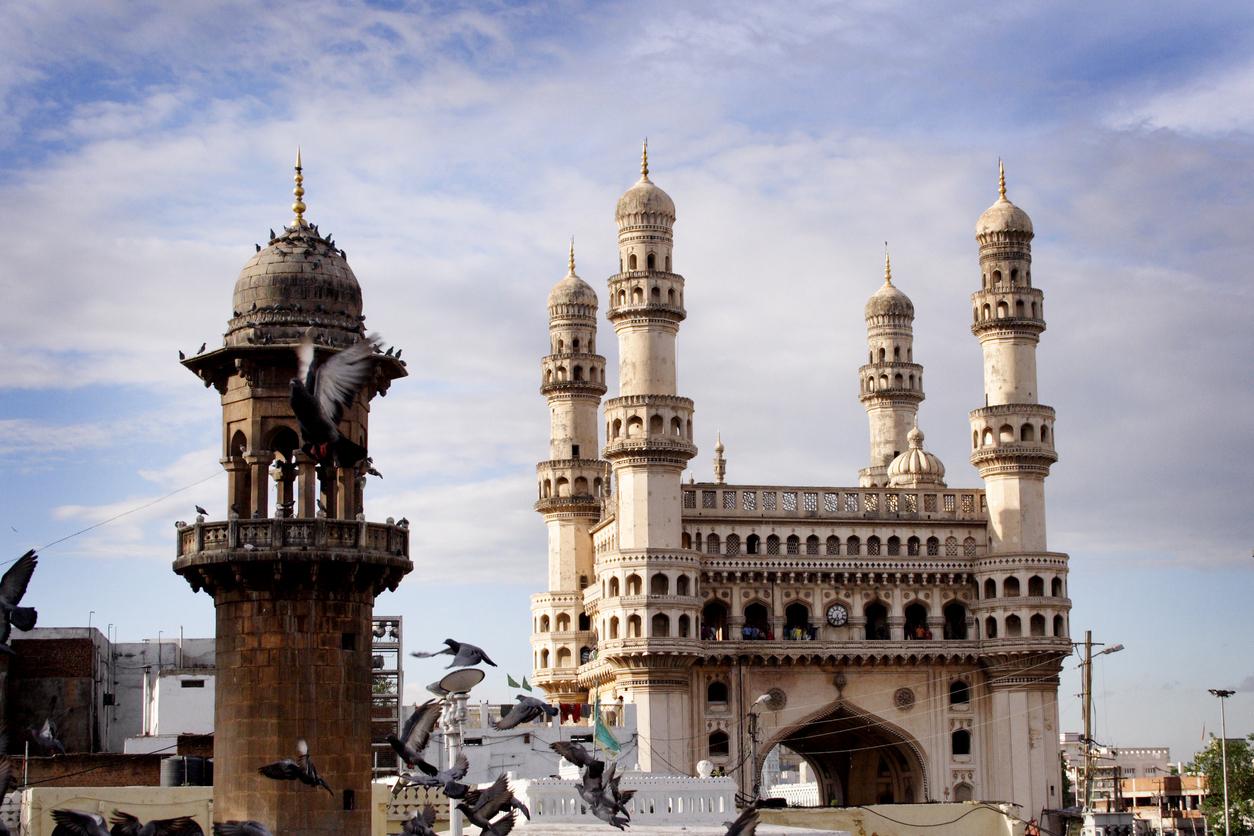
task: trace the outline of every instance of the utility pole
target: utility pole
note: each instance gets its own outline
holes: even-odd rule
[[[1225,836],[1230,836],[1228,777],[1228,772],[1226,752],[1226,714],[1225,709],[1226,699],[1236,692],[1229,689],[1209,689],[1209,693],[1219,698],[1221,707],[1221,757],[1223,778],[1224,828]]]
[[[1091,725],[1092,705],[1092,639],[1091,630],[1086,630],[1084,644],[1084,667],[1082,679],[1084,766],[1083,808],[1087,812],[1092,809],[1092,729]]]
[[[755,804],[758,800],[760,795],[761,773],[758,764],[758,719],[756,711],[751,708],[748,718],[749,734],[751,741],[751,767],[753,771],[752,795]]]

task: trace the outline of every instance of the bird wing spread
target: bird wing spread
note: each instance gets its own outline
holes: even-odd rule
[[[427,804],[423,806],[422,815],[422,820],[429,828],[436,822],[437,812],[433,805]]]
[[[63,827],[71,834],[75,836],[94,836],[103,831],[105,824],[104,818],[100,815],[73,810],[55,810],[50,814],[59,827]]]
[[[457,756],[452,767],[448,772],[449,776],[454,780],[459,780],[465,777],[469,769],[469,763],[466,754],[463,752]]]
[[[259,773],[266,777],[278,780],[295,780],[305,773],[300,767],[292,761],[287,759],[265,765],[258,769]]]
[[[372,356],[375,350],[375,338],[369,335],[366,339],[340,351],[321,364],[314,372],[315,379],[311,390],[324,417],[333,425],[338,424],[343,408],[350,404],[373,368]]]
[[[420,770],[427,776],[436,776],[439,772],[438,768],[420,758],[414,762],[416,768]]]
[[[486,789],[482,790],[474,806],[474,810],[481,813],[487,810],[487,816],[489,817],[508,805],[512,797],[508,784],[508,779],[506,773],[501,773],[493,783]]]
[[[418,752],[422,752],[426,747],[432,732],[442,712],[442,707],[436,700],[430,700],[418,707],[405,724],[401,738],[404,743]]]
[[[0,581],[0,599],[11,605],[16,606],[20,601],[25,593],[30,580],[37,565],[37,557],[34,550],[30,550],[20,557],[4,574]]]
[[[550,748],[572,764],[581,767],[590,766],[594,759],[587,749],[577,742],[569,741],[558,741],[551,744]]]
[[[313,380],[310,375],[315,357],[315,348],[312,340],[307,333],[298,345],[296,350],[298,361],[297,377],[309,388],[313,388]]]
[[[142,824],[136,816],[114,809],[111,819],[111,827],[110,832],[111,836],[138,836]]]
[[[751,806],[745,809],[735,821],[730,826],[727,832],[727,836],[755,836],[758,823],[759,823],[758,812],[756,808]]]
[[[181,816],[168,819],[156,820],[150,822],[154,829],[154,836],[189,836],[195,833],[203,833],[190,816]]]

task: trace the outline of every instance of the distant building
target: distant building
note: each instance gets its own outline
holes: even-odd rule
[[[1122,811],[1132,812],[1138,820],[1146,822],[1151,832],[1158,834],[1203,834],[1207,832],[1201,804],[1208,791],[1206,776],[1199,775],[1167,775],[1151,777],[1124,778],[1121,783]]]

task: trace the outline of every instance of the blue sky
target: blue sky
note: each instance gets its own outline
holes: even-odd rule
[[[865,416],[856,398],[864,300],[879,284],[882,241],[891,242],[896,280],[916,303],[916,356],[928,369],[921,425],[955,486],[979,483],[966,458],[967,410],[980,404],[980,351],[966,324],[977,276],[973,221],[994,198],[996,158],[1006,158],[1011,197],[1034,217],[1036,273],[1050,322],[1039,352],[1042,399],[1057,408],[1060,460],[1048,483],[1050,547],[1071,553],[1072,627],[1129,649],[1100,663],[1099,737],[1119,745],[1168,745],[1184,760],[1218,720],[1206,687],[1241,687],[1229,714],[1234,732],[1254,731],[1251,516],[1254,397],[1249,277],[1254,188],[1254,10],[1239,2],[1175,8],[1140,3],[1056,4],[797,3],[445,4],[335,2],[184,4],[103,2],[11,3],[0,21],[0,223],[5,245],[0,323],[0,461],[5,471],[0,546],[14,555],[180,489],[176,496],[48,549],[32,589],[44,625],[115,624],[123,639],[212,631],[212,604],[171,573],[173,521],[225,506],[216,397],[176,363],[176,352],[221,340],[235,276],[256,243],[288,218],[293,148],[303,146],[309,216],[350,252],[371,326],[406,351],[410,372],[372,412],[372,450],[385,478],[370,487],[368,514],[411,518],[416,572],[377,608],[406,615],[411,646],[456,634],[485,645],[517,676],[529,665],[527,596],[543,583],[544,525],[530,509],[534,463],[546,453],[546,407],[537,393],[547,290],[564,272],[566,239],[575,235],[581,274],[599,290],[616,265],[613,202],[635,178],[639,138],[649,135],[653,177],[678,203],[676,266],[688,279],[689,318],[680,334],[680,387],[697,402],[698,473],[705,476],[716,428],[726,440],[731,481],[850,485],[867,457]],[[1075,676],[1062,687],[1063,727],[1079,726]],[[435,665],[414,661],[411,682],[434,679]],[[603,324],[601,346],[614,363],[612,331]],[[485,695],[508,699],[503,683],[487,684]]]

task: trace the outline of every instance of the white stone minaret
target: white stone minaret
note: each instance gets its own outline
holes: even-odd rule
[[[1039,403],[1036,367],[1036,347],[1045,328],[1042,291],[1033,286],[1031,270],[1032,223],[1027,213],[1006,199],[1004,169],[1000,172],[999,199],[981,215],[977,225],[982,288],[973,294],[973,331],[982,347],[985,405],[970,413],[973,450],[971,460],[986,483],[990,553],[1046,550],[1044,480],[1057,456],[1054,450],[1054,409]]]
[[[1034,286],[1031,270],[1032,222],[1026,213],[1006,199],[1004,170],[1000,173],[999,198],[976,222],[982,288],[972,295],[974,332],[982,348],[985,405],[970,412],[973,450],[971,459],[985,483],[988,524],[988,554],[977,561],[975,576],[981,595],[974,609],[981,630],[981,661],[991,672],[983,722],[988,732],[989,755],[983,780],[985,797],[1011,798],[1033,812],[1058,806],[1061,798],[1057,694],[1060,662],[1072,652],[1066,623],[1070,604],[1061,582],[1046,588],[1042,579],[1046,574],[1065,579],[1067,555],[1046,551],[1044,481],[1057,457],[1054,448],[1054,409],[1039,403],[1035,351],[1044,326],[1042,292]]]
[[[680,322],[685,318],[683,277],[672,271],[672,228],[676,218],[674,201],[648,178],[647,145],[642,160],[641,178],[617,202],[616,219],[619,231],[620,271],[610,278],[608,316],[619,338],[620,395],[605,402],[607,441],[603,456],[612,463],[615,489],[612,499],[616,542],[612,552],[598,557],[611,592],[601,602],[597,615],[607,626],[598,648],[599,656],[619,671],[613,687],[636,707],[640,767],[647,771],[691,774],[695,766],[691,695],[691,668],[699,654],[699,556],[681,545],[681,473],[694,454],[691,400],[677,394],[676,340]]]
[[[860,368],[860,398],[868,414],[870,434],[870,465],[859,471],[859,484],[863,487],[882,487],[888,484],[888,465],[908,448],[908,434],[916,424],[919,404],[924,398],[921,365],[913,361],[913,330],[914,308],[911,300],[892,283],[891,265],[886,244],[884,284],[866,303],[865,312],[868,336],[868,362]]]
[[[595,636],[584,613],[582,591],[594,578],[594,557],[590,529],[601,518],[601,502],[607,491],[608,465],[599,456],[598,408],[605,389],[605,358],[596,353],[597,297],[592,288],[576,275],[572,241],[568,274],[555,285],[548,298],[550,353],[542,359],[543,377],[541,389],[550,409],[550,458],[537,465],[538,495],[536,510],[544,515],[548,531],[548,592],[532,596],[534,678],[553,701],[581,702],[587,695],[575,682],[576,668],[595,645]]]

